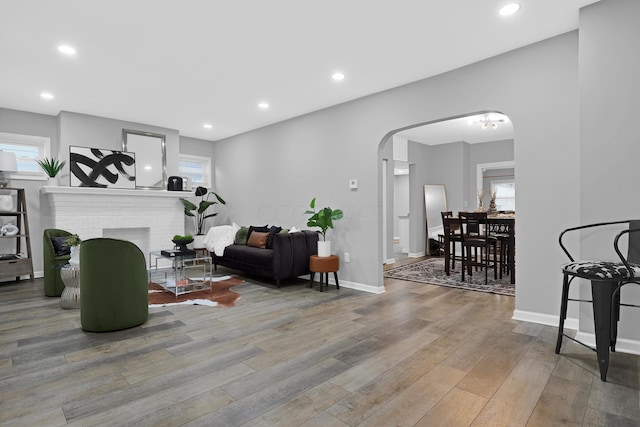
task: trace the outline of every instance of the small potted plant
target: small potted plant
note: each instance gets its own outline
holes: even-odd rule
[[[307,226],[321,228],[318,232],[322,237],[322,241],[318,241],[318,256],[323,257],[327,257],[331,255],[331,242],[326,240],[326,233],[329,228],[333,229],[333,221],[343,218],[343,211],[339,209],[334,210],[329,207],[325,207],[316,212],[315,210],[316,198],[314,197],[310,204],[310,209],[305,212],[305,214],[311,215],[308,220]]]
[[[188,250],[186,246],[188,244],[193,242],[193,236],[189,234],[187,234],[183,236],[181,235],[175,235],[172,240],[175,246],[174,248],[177,250],[183,251],[187,251]]]
[[[195,191],[195,196],[200,198],[200,202],[196,205],[187,199],[181,198],[180,199],[184,207],[184,211],[185,215],[194,218],[195,232],[193,248],[199,248],[203,247],[204,234],[206,223],[206,218],[215,217],[219,213],[206,213],[209,208],[214,205],[219,203],[225,205],[227,204],[218,194],[212,191],[210,193],[207,188],[198,186]],[[210,195],[214,195],[216,200],[209,200]]]
[[[70,246],[70,254],[71,256],[69,260],[69,264],[75,265],[79,265],[80,261],[80,246],[82,242],[81,238],[77,234],[73,234],[67,238],[63,244],[65,246]]]
[[[36,161],[47,175],[49,179],[48,185],[58,185],[57,175],[62,169],[66,163],[64,160],[60,160],[52,158],[46,158],[41,159],[37,159]]]

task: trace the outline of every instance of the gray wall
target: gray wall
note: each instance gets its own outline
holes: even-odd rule
[[[466,210],[464,203],[465,188],[467,185],[465,178],[465,172],[470,167],[466,161],[465,151],[468,150],[468,144],[464,142],[453,143],[431,146],[426,156],[426,162],[428,169],[427,179],[425,184],[444,184],[446,188],[448,210],[455,212]]]
[[[167,176],[178,175],[179,134],[177,130],[131,122],[100,117],[84,114],[62,111],[58,116],[59,147],[61,159],[67,160],[67,164],[63,170],[60,179],[65,185],[69,185],[69,170],[68,159],[70,146],[77,146],[108,149],[113,150],[122,150],[122,129],[129,129],[166,135],[166,156]]]
[[[581,223],[587,223],[634,218],[640,218],[640,200],[637,196],[637,160],[640,156],[640,129],[637,125],[637,108],[640,97],[640,85],[638,81],[640,74],[640,27],[637,22],[640,15],[640,3],[636,0],[606,0],[583,9],[580,16],[580,132],[581,136],[580,165],[580,175]],[[609,233],[585,233],[579,247],[583,259],[612,259],[612,237]],[[623,308],[620,336],[640,341],[640,315],[637,310]],[[623,292],[623,299],[636,304],[640,302],[640,287],[629,284]],[[585,303],[580,317],[581,325],[591,325],[592,319],[589,308]],[[586,285],[582,290],[583,295],[589,296],[589,289]]]
[[[352,263],[341,265],[341,276],[345,281],[382,289],[381,206],[380,161],[389,154],[377,155],[380,144],[386,142],[390,132],[409,126],[487,110],[502,111],[512,119],[515,131],[514,153],[518,168],[519,214],[518,252],[519,258],[517,308],[522,315],[532,313],[552,316],[557,314],[560,253],[555,249],[558,231],[564,226],[578,223],[578,150],[577,31],[450,72],[230,138],[216,142],[217,184],[219,189],[233,198],[233,214],[239,223],[304,224],[299,213],[311,197],[318,196],[321,202],[344,209],[346,218],[339,223],[331,237],[336,253],[350,252]],[[358,178],[361,186],[357,192],[349,192],[347,185],[349,178]],[[550,174],[540,179],[538,171],[541,164],[545,164]],[[549,123],[547,117],[560,115],[564,121]],[[568,177],[560,182],[551,176],[564,175],[568,168]],[[541,222],[557,225],[541,229],[537,225]],[[550,190],[544,194],[538,190],[541,186]],[[554,211],[544,208],[550,204],[556,207]],[[550,162],[548,152],[556,153]],[[539,247],[550,247],[548,251],[540,251]],[[388,206],[394,203],[391,195]]]
[[[409,175],[399,175],[394,177],[394,208],[393,212],[394,220],[394,237],[399,237],[399,223],[398,216],[407,216],[410,212],[410,206]]]

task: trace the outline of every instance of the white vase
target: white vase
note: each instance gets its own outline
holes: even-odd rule
[[[318,241],[317,244],[318,252],[318,256],[321,257],[327,257],[331,256],[331,242],[329,241]]]
[[[59,179],[56,175],[55,177],[49,177],[47,182],[47,186],[59,186]]]
[[[194,235],[193,238],[194,239],[192,245],[193,248],[196,249],[200,249],[205,248],[204,241],[204,240],[206,236],[204,235]]]
[[[80,246],[71,246],[70,250],[71,252],[71,257],[69,260],[69,264],[74,265],[79,265],[80,263]]]

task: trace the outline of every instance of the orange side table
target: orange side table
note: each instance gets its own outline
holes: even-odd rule
[[[310,258],[309,268],[311,272],[310,277],[310,289],[313,285],[313,280],[316,272],[320,273],[320,292],[323,292],[323,275],[327,288],[328,286],[328,274],[333,271],[337,290],[339,287],[339,283],[337,273],[339,269],[339,257],[334,255],[326,257],[320,257],[316,255],[312,255]]]

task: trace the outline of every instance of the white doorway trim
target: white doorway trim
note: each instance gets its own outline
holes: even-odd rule
[[[505,162],[481,163],[477,164],[476,190],[483,188],[483,175],[485,171],[490,170],[511,168],[515,168],[515,161],[503,161]]]

